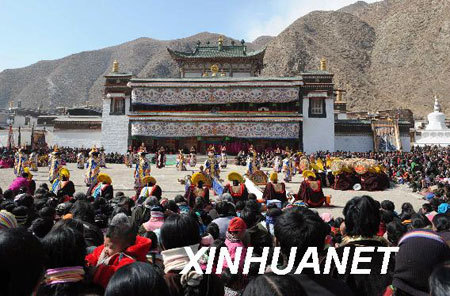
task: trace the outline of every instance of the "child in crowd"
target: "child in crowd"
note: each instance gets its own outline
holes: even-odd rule
[[[150,249],[151,244],[151,240],[145,237],[137,236],[136,232],[128,218],[125,214],[122,213],[117,215],[113,218],[104,238],[104,244],[98,247],[90,254],[86,256],[86,262],[88,267],[92,267],[94,270],[93,282],[102,285],[100,286],[106,287],[112,275],[121,267],[136,261],[147,261],[146,256]]]

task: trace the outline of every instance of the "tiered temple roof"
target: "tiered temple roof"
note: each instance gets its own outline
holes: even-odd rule
[[[261,50],[247,52],[247,47],[243,41],[241,41],[240,45],[236,45],[233,41],[230,45],[223,45],[223,39],[219,38],[218,45],[211,45],[208,43],[205,45],[201,45],[201,43],[197,41],[197,46],[193,52],[185,52],[177,51],[167,48],[168,51],[172,57],[176,60],[208,59],[223,58],[247,58],[262,59],[265,53],[265,48],[259,49]]]

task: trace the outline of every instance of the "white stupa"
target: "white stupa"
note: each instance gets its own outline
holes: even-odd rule
[[[437,97],[435,97],[434,110],[432,113],[428,114],[428,123],[425,129],[421,133],[421,134],[416,136],[416,145],[419,146],[431,145],[450,146],[450,129],[446,125],[445,121],[446,117],[444,113],[441,112],[441,107],[438,101]]]

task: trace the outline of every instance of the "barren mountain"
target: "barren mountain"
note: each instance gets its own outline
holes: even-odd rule
[[[42,61],[24,68],[5,70],[0,73],[0,107],[5,107],[11,99],[16,102],[20,100],[25,107],[38,107],[41,103],[44,107],[71,106],[82,104],[89,100],[89,104],[100,105],[104,80],[103,76],[110,72],[113,62],[116,58],[120,64],[120,71],[131,72],[138,77],[176,77],[179,73],[178,68],[169,55],[166,48],[169,47],[173,49],[186,51],[193,50],[197,41],[206,42],[217,42],[218,34],[203,32],[187,38],[168,41],[164,41],[147,38],[140,38],[120,45],[97,50],[82,52],[58,60]],[[265,37],[257,40],[257,46],[247,43],[250,50],[264,46],[271,37]],[[230,42],[231,38],[226,38],[226,42]]]
[[[276,37],[262,36],[248,44],[250,50],[267,46],[263,75],[292,76],[304,71],[317,69],[321,57],[327,58],[330,71],[334,73],[337,86],[349,90],[346,96],[350,109],[372,111],[388,108],[411,108],[416,115],[422,116],[431,111],[434,95],[440,97],[445,108],[450,106],[450,1],[436,0],[386,0],[370,4],[360,1],[334,12],[313,12],[298,19]],[[6,106],[9,100],[21,100],[25,106],[70,106],[82,103],[88,98],[92,104],[100,104],[104,73],[109,73],[114,58],[120,62],[121,71],[130,71],[138,77],[173,77],[178,75],[178,70],[166,50],[167,46],[181,51],[193,49],[197,40],[216,42],[218,34],[202,33],[190,37],[169,41],[142,38],[113,47],[79,53],[57,60],[40,62],[21,69],[6,70],[0,73],[0,106]]]

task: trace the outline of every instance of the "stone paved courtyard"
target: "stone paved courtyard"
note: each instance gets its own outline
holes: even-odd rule
[[[396,210],[400,211],[401,204],[405,202],[410,202],[417,210],[424,202],[418,194],[413,193],[405,186],[397,186],[384,192],[344,191],[338,191],[327,188],[324,189],[325,195],[332,195],[332,207],[321,207],[318,212],[330,212],[335,216],[342,215],[342,210],[348,200],[354,196],[367,194],[379,201],[386,199],[392,200],[396,206]],[[198,171],[199,164],[196,168],[192,169],[188,166],[188,171],[181,172],[177,171],[175,167],[171,166],[161,169],[152,166],[152,174],[157,180],[163,191],[163,196],[172,199],[178,194],[184,194],[184,185],[179,184],[178,179],[182,179],[187,175]],[[109,164],[102,171],[110,175],[112,179],[115,192],[122,191],[130,197],[133,193],[133,169],[117,164]],[[86,192],[87,188],[84,184],[84,175],[85,171],[76,168],[76,164],[67,164],[71,174],[71,180],[76,184],[76,190]],[[2,169],[0,172],[0,187],[6,189],[15,177],[12,169]],[[36,181],[38,185],[47,181],[48,172],[47,168],[41,167],[38,172],[33,172]],[[293,178],[293,182],[287,184],[287,190],[292,193],[297,192],[301,182],[302,177],[297,175]],[[246,168],[242,166],[229,165],[221,174],[221,179],[226,179],[227,174],[232,171],[237,171],[243,174]],[[263,171],[269,171],[269,168],[264,168]]]

